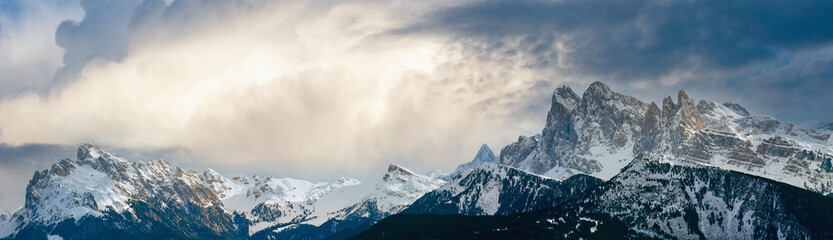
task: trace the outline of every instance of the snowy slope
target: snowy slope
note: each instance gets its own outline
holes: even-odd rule
[[[303,180],[288,178],[274,178],[270,176],[255,175],[251,177],[240,176],[229,179],[210,169],[203,173],[204,183],[212,188],[220,198],[226,210],[231,213],[235,212],[242,213],[251,223],[248,234],[253,234],[261,230],[274,226],[302,222],[310,219],[317,200],[338,189],[345,187],[358,185],[362,182],[352,178],[342,177],[333,183],[319,182],[315,183]]]
[[[576,198],[585,191],[602,183],[600,179],[581,174],[572,177],[562,181],[547,178],[507,166],[493,163],[485,163],[477,168],[468,170],[446,182],[446,184],[416,200],[404,213],[415,214],[452,214],[475,215],[501,215],[525,212],[546,208],[554,207],[563,202]]]
[[[417,174],[410,170],[397,165],[391,164],[386,171],[379,177],[358,185],[336,189],[313,203],[309,214],[305,220],[295,223],[268,228],[252,236],[257,239],[281,239],[285,238],[306,239],[318,239],[325,238],[337,232],[351,229],[357,226],[371,224],[388,216],[398,213],[409,206],[418,198],[444,184],[443,180]]]
[[[340,191],[322,200],[322,205],[328,205],[328,207],[316,212],[320,217],[315,220],[307,222],[307,224],[318,225],[329,219],[341,220],[358,217],[372,217],[380,219],[386,216],[400,212],[424,194],[433,190],[442,185],[444,181],[415,173],[401,166],[391,164],[383,175],[364,186],[358,187],[351,192],[345,191]]]

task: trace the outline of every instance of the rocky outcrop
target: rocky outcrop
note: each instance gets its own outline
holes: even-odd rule
[[[514,166],[518,166],[527,159],[530,155],[538,146],[539,139],[535,137],[520,136],[517,141],[506,146],[501,150],[500,155],[500,162],[507,165]]]

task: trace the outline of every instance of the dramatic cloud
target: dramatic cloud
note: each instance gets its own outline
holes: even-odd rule
[[[76,2],[12,2],[4,6],[0,22],[0,131],[0,163],[23,172],[7,184],[24,185],[33,168],[44,168],[59,150],[74,152],[74,145],[91,141],[111,146],[142,160],[161,156],[183,166],[239,173],[269,173],[275,175],[330,180],[338,176],[363,174],[393,161],[421,171],[437,168],[448,169],[471,158],[481,143],[489,143],[497,151],[520,134],[531,135],[541,130],[553,89],[566,84],[580,92],[592,81],[602,80],[618,91],[652,101],[685,88],[691,97],[740,102],[754,112],[806,124],[833,119],[831,86],[833,61],[833,3],[826,1],[537,1],[436,1],[258,1],[197,0],[193,1],[84,1]]]
[[[94,60],[103,61],[112,61],[121,60],[127,53],[127,37],[128,25],[136,7],[143,1],[137,0],[106,0],[102,1],[90,0],[81,0],[80,5],[84,11],[84,18],[80,21],[71,20],[63,21],[58,27],[54,37],[56,44],[67,51],[63,56],[63,66],[55,75],[53,84],[62,87],[65,81],[73,80],[78,72],[89,62]]]
[[[833,59],[828,48],[833,40],[833,1],[663,1],[643,0],[621,1],[507,1],[487,0],[464,4],[437,11],[423,21],[400,30],[403,34],[421,34],[451,36],[454,41],[471,47],[469,54],[496,61],[521,57],[528,67],[560,73],[562,78],[567,77],[585,82],[593,79],[607,81],[617,89],[650,100],[656,100],[678,89],[690,90],[696,96],[737,101],[751,106],[761,114],[770,114],[783,119],[807,124],[833,118],[831,103],[833,94],[804,94],[827,90],[833,79],[808,65],[819,65]]]
[[[611,77],[617,80],[661,79],[679,72],[702,70],[709,71],[731,69],[774,58],[782,52],[813,48],[833,42],[833,1],[804,1],[800,2],[780,1],[663,1],[640,0],[626,1],[502,1],[493,0],[472,3],[439,11],[424,23],[410,27],[407,31],[450,34],[464,40],[473,39],[494,47],[498,50],[528,54],[540,58],[535,64],[543,66],[568,68],[587,75]],[[505,43],[519,38],[523,40],[520,46]]]
[[[454,44],[444,45],[447,38],[431,36],[403,36],[386,33],[406,26],[441,2],[401,3],[353,1],[332,3],[288,1],[284,2],[176,1],[169,5],[161,1],[145,1],[133,10],[90,16],[89,12],[101,11],[111,2],[85,2],[84,9],[89,13],[81,22],[64,22],[57,30],[58,43],[65,48],[64,63],[83,63],[83,67],[69,83],[50,94],[30,93],[0,102],[0,141],[11,144],[42,143],[66,144],[93,141],[126,148],[153,148],[180,147],[192,150],[205,165],[259,169],[268,166],[283,174],[318,176],[333,172],[365,170],[393,162],[402,162],[422,170],[434,165],[448,168],[468,158],[481,142],[507,142],[518,134],[539,128],[550,92],[554,85],[542,80],[545,75],[524,67],[521,61],[483,62],[472,56],[461,55],[462,47]],[[92,36],[103,37],[103,49],[91,47]],[[93,19],[118,18],[97,28]],[[126,34],[105,29],[126,24]],[[120,23],[124,15],[132,16],[129,24]],[[536,114],[525,114],[531,108]]]

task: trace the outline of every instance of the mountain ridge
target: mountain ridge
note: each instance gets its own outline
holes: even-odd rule
[[[269,233],[258,233],[300,224],[316,228],[334,219],[344,220],[368,214],[368,218],[359,219],[355,224],[371,223],[403,209],[421,195],[439,186],[444,181],[420,175],[398,165],[390,165],[388,171],[372,185],[360,188],[361,182],[345,176],[332,183],[320,182],[315,183],[297,179],[255,175],[248,177],[227,178],[211,169],[200,172],[176,167],[163,160],[143,162],[131,161],[104,150],[92,143],[80,145],[75,160],[64,158],[48,169],[35,172],[27,188],[25,206],[10,216],[0,220],[0,239],[29,239],[52,235],[75,239],[99,235],[130,239],[164,238],[179,239],[209,238],[216,239],[248,239],[269,238]],[[337,228],[327,227],[334,230],[320,231],[318,236],[311,239],[322,239],[333,234]],[[85,231],[70,231],[81,226]],[[339,194],[338,197],[328,198],[330,194]],[[369,209],[362,206],[374,206]]]
[[[736,103],[718,103],[702,100],[697,104],[682,90],[678,92],[676,102],[669,96],[663,99],[661,108],[655,103],[646,103],[632,97],[617,93],[601,82],[594,82],[580,97],[568,87],[564,86],[554,90],[552,104],[540,138],[521,136],[517,141],[506,146],[500,151],[500,163],[558,179],[564,179],[575,174],[584,173],[606,180],[611,178],[634,157],[643,153],[660,154],[688,161],[712,165],[773,179],[827,194],[833,193],[833,173],[825,167],[833,156],[833,139],[830,132],[799,128],[789,123],[783,123],[771,117],[750,115],[746,109]]]
[[[420,214],[399,214],[383,220],[352,239],[415,238],[448,239],[551,239],[555,237],[567,239],[790,239],[827,239],[833,236],[833,228],[829,227],[833,219],[833,198],[787,184],[748,174],[660,156],[638,156],[627,165],[624,170],[609,181],[588,191],[580,197],[566,202],[553,208],[504,216],[475,216]]]

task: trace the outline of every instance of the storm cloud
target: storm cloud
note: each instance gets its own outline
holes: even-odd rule
[[[495,1],[475,2],[437,11],[425,22],[401,30],[407,33],[416,32],[452,35],[462,41],[481,41],[496,48],[490,50],[506,52],[519,52],[539,57],[532,65],[568,68],[579,73],[621,80],[660,79],[675,72],[699,70],[706,71],[732,70],[799,51],[828,45],[833,39],[833,1],[658,1],[650,0],[604,1],[597,0],[585,1]],[[547,56],[560,45],[567,51],[555,60]],[[505,44],[515,39],[520,39],[519,45]]]

